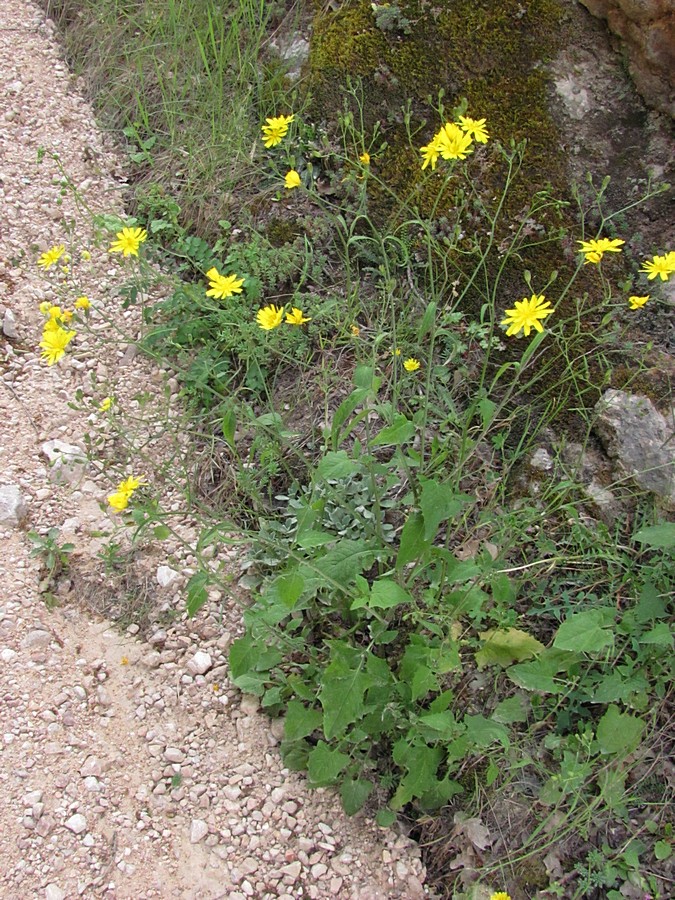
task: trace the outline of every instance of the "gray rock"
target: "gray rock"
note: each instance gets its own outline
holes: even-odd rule
[[[87,468],[86,454],[80,448],[57,439],[45,442],[42,446],[42,452],[48,459],[50,466],[49,479],[56,484],[74,484],[81,481]]]
[[[75,834],[80,834],[87,830],[87,823],[85,817],[81,814],[77,813],[70,817],[64,824],[66,828]]]
[[[51,882],[45,889],[45,900],[63,900],[66,896],[66,892],[57,885]]]
[[[675,508],[675,423],[666,421],[648,398],[616,390],[608,390],[596,406],[597,419],[595,429],[609,457],[614,460],[618,476],[630,476],[641,489],[655,493],[670,508]]]
[[[164,565],[157,568],[156,578],[161,587],[166,587],[170,585],[179,577],[179,573],[177,572],[169,566]]]
[[[0,487],[0,525],[17,526],[21,526],[27,517],[28,509],[26,502],[18,486],[14,485],[7,485]]]
[[[3,334],[10,339],[16,339],[18,336],[16,325],[17,322],[16,317],[12,310],[7,309],[4,314],[3,318],[2,327]]]
[[[197,651],[187,664],[188,670],[194,675],[202,675],[209,671],[213,665],[211,655],[203,651]]]
[[[99,777],[103,774],[103,766],[101,762],[97,757],[90,755],[86,759],[80,770],[80,775],[84,778],[92,776]]]
[[[190,835],[190,842],[195,845],[205,838],[209,831],[208,825],[204,820],[198,819],[193,819],[191,824]]]
[[[178,748],[174,747],[167,747],[164,753],[164,757],[168,762],[177,764],[182,763],[185,758],[185,753]]]
[[[53,637],[51,633],[42,629],[35,629],[28,632],[22,641],[21,646],[25,649],[31,649],[48,647],[52,641]]]

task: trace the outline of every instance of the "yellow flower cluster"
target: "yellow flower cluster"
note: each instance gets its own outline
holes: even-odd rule
[[[287,116],[282,115],[275,117],[270,117],[266,118],[266,124],[262,126],[263,141],[264,145],[268,149],[278,145],[287,134],[289,125],[294,121],[294,114]]]
[[[256,320],[261,329],[269,331],[274,329],[280,325],[284,319],[285,312],[285,324],[299,326],[305,324],[312,319],[303,315],[302,310],[296,307],[292,307],[290,312],[285,311],[285,308],[271,304],[258,310]]]
[[[116,491],[107,497],[109,505],[116,511],[122,511],[127,507],[130,499],[138,487],[146,483],[143,477],[129,476],[119,484]]]
[[[658,276],[662,281],[666,281],[675,271],[675,251],[670,251],[662,255],[654,255],[651,260],[645,261],[642,266],[641,271],[647,274],[648,281],[654,279]]]
[[[626,242],[621,239],[614,239],[602,238],[588,241],[576,241],[581,245],[580,252],[585,255],[585,263],[591,263],[596,264],[600,262],[605,252],[610,252],[621,253],[621,245]]]
[[[39,344],[42,349],[41,357],[50,366],[55,364],[64,356],[67,346],[76,334],[76,332],[65,327],[73,317],[73,313],[67,310],[62,311],[60,306],[51,304],[43,301],[40,305],[40,311],[46,318],[43,328],[42,339]]]
[[[486,122],[485,118],[477,120],[460,115],[457,123],[451,122],[444,124],[429,143],[420,150],[423,158],[422,169],[426,169],[428,165],[434,171],[439,157],[445,160],[464,159],[474,150],[473,142],[480,143],[487,143],[489,136],[486,129]]]

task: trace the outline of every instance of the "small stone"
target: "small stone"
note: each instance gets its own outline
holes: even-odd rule
[[[213,662],[210,654],[202,651],[197,651],[187,664],[188,670],[194,675],[204,675],[212,668]]]
[[[168,636],[165,629],[159,629],[148,639],[148,643],[154,647],[163,646],[166,642]]]
[[[9,648],[4,648],[0,653],[0,660],[5,663],[12,662],[16,658],[18,654],[13,649]]]
[[[0,525],[5,525],[14,527],[22,525],[28,514],[28,508],[25,499],[17,485],[7,485],[0,487]]]
[[[181,763],[185,758],[185,753],[178,748],[174,747],[167,747],[164,752],[164,756],[167,761],[173,763]]]
[[[101,790],[101,784],[95,776],[89,776],[84,779],[84,786],[87,791],[97,792]]]
[[[45,900],[62,900],[66,897],[66,893],[57,884],[51,883],[45,888]]]
[[[56,822],[52,816],[48,815],[43,815],[37,823],[35,829],[36,833],[43,838],[45,838],[49,836],[56,826]]]
[[[179,573],[170,567],[165,565],[157,567],[156,577],[160,586],[164,588],[170,585],[179,577]]]
[[[48,459],[50,465],[49,480],[56,484],[74,484],[82,480],[87,467],[86,454],[77,446],[66,443],[58,439],[55,439],[42,444],[42,452]]]
[[[53,637],[50,632],[42,629],[35,629],[28,632],[22,642],[21,646],[25,649],[31,649],[49,647]]]
[[[17,326],[16,328],[17,322],[16,317],[12,310],[6,309],[3,319],[2,328],[3,334],[10,339],[15,339],[18,337]]]
[[[85,817],[81,814],[73,814],[64,824],[67,829],[76,834],[79,834],[83,832],[87,829],[87,823]]]
[[[103,773],[103,767],[101,761],[96,757],[90,754],[86,759],[80,770],[80,774],[82,777],[93,776],[100,777]]]
[[[311,874],[313,879],[318,879],[324,876],[328,872],[328,868],[325,864],[321,863],[317,863],[311,867]]]
[[[191,824],[190,835],[190,842],[195,845],[205,838],[209,831],[208,825],[204,820],[198,819],[193,819]]]
[[[295,881],[299,878],[302,870],[302,864],[298,861],[289,864],[282,867],[280,871],[285,875],[289,877]]]

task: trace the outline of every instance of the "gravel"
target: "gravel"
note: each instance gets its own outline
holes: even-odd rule
[[[58,300],[54,280],[35,266],[38,253],[72,239],[91,247],[92,229],[70,190],[62,191],[64,171],[92,211],[120,213],[125,166],[100,132],[56,41],[53,24],[27,0],[0,0],[0,207],[0,443],[0,488],[20,503],[0,523],[0,780],[0,894],[5,900],[85,898],[230,898],[339,898],[366,900],[425,897],[423,868],[416,845],[396,831],[380,829],[362,815],[347,819],[333,791],[309,791],[302,778],[284,767],[278,753],[279,725],[259,715],[256,701],[242,697],[227,681],[227,648],[241,629],[240,612],[215,591],[195,619],[185,617],[182,587],[194,571],[197,522],[171,520],[179,539],[145,544],[137,551],[138,579],[162,618],[143,642],[141,622],[135,619],[125,633],[91,611],[107,533],[122,540],[104,498],[129,471],[129,457],[97,406],[110,395],[155,459],[167,458],[167,422],[180,419],[169,372],[150,364],[133,344],[141,326],[137,309],[122,309],[116,291],[126,278],[122,264],[96,247],[75,288],[93,301],[89,333],[81,331],[58,366],[46,367],[39,358],[40,302]],[[46,602],[39,589],[45,575],[25,533],[31,529],[45,535],[52,526],[75,545],[69,573]],[[63,459],[56,479],[42,446],[53,441],[88,450],[88,465]],[[151,485],[162,505],[181,510],[173,479]],[[112,334],[100,309],[112,315],[126,335],[122,343]],[[79,392],[90,407],[68,406]],[[227,551],[235,568],[237,549]],[[177,424],[174,441],[185,439]]]

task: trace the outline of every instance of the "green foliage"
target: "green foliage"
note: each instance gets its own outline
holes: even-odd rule
[[[67,571],[69,566],[69,557],[75,548],[72,542],[59,543],[60,529],[52,526],[44,535],[34,531],[27,532],[27,536],[33,546],[30,552],[31,557],[40,559],[43,569],[40,585],[40,590],[47,598],[51,598],[51,591],[56,587],[59,577]]]

